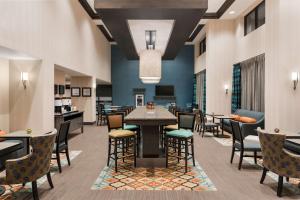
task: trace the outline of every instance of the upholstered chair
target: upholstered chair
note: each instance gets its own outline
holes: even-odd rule
[[[108,151],[107,166],[109,166],[111,157],[115,162],[115,172],[118,172],[117,161],[120,159],[122,159],[124,163],[126,157],[133,157],[134,159],[134,167],[136,167],[136,145],[137,147],[136,135],[137,134],[132,131],[123,129],[124,121],[124,117],[123,113],[115,113],[111,114],[107,114],[108,129],[109,134],[108,145]],[[129,147],[133,147],[133,152],[129,152]],[[119,153],[122,153],[122,156],[119,155]],[[112,146],[113,148],[113,152],[111,152],[112,150]],[[121,152],[119,152],[119,149],[121,149]]]
[[[258,136],[249,135],[245,137],[242,133],[240,126],[240,122],[232,120],[229,122],[231,123],[232,131],[232,142],[233,140],[232,146],[232,150],[230,162],[232,163],[236,151],[240,151],[240,156],[238,168],[240,170],[242,166],[243,158],[246,157],[253,157],[254,159],[255,164],[257,164],[257,158],[261,156],[256,155],[258,154],[256,153],[261,152],[261,149]],[[253,152],[253,156],[251,155],[245,155],[245,152]]]
[[[0,184],[24,184],[28,182],[32,182],[32,191],[34,200],[38,200],[37,180],[45,175],[46,175],[51,188],[53,188],[53,184],[51,178],[50,171],[50,167],[52,151],[54,144],[57,132],[55,129],[53,132],[41,136],[31,137],[31,147],[32,149],[30,154],[20,158],[6,161],[6,177],[0,179]]]
[[[263,184],[265,178],[268,171],[272,171],[274,173],[278,174],[279,178],[278,181],[277,196],[281,197],[282,195],[283,181],[283,177],[290,178],[300,178],[300,156],[292,153],[284,149],[284,144],[286,137],[284,134],[278,133],[268,133],[258,128],[258,133],[262,150],[263,162],[263,168],[264,166],[263,172],[260,183]]]
[[[182,158],[185,162],[185,172],[187,172],[187,167],[189,158],[190,159],[192,159],[194,167],[195,166],[194,151],[194,140],[193,135],[195,120],[195,114],[191,113],[179,113],[178,116],[178,125],[179,129],[177,130],[170,131],[166,133],[165,143],[166,151],[166,168],[168,168],[168,163],[169,157],[175,157],[178,159],[178,163]],[[177,155],[174,156],[174,155],[170,153],[169,149],[171,149],[169,147],[177,148]],[[189,146],[191,150],[190,152],[189,150]]]

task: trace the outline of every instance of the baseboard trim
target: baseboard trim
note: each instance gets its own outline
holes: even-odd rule
[[[94,122],[83,122],[84,125],[92,125],[96,124],[96,121],[92,121]]]

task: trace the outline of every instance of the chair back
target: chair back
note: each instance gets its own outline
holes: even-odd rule
[[[108,114],[107,117],[108,130],[109,132],[114,129],[123,129],[124,115],[124,113],[111,113],[113,114]]]
[[[61,144],[66,144],[67,146],[68,142],[68,138],[69,130],[71,122],[72,121],[65,121],[67,122],[63,122],[60,127],[59,132],[57,136],[56,142],[58,146]]]
[[[243,140],[244,138],[241,131],[239,122],[238,121],[230,120],[230,122],[232,129],[233,143],[237,142],[236,141],[240,143],[241,143],[241,144],[243,148]]]
[[[205,115],[202,110],[199,110],[200,117],[199,115],[200,119],[200,123],[204,125],[205,123]]]
[[[34,181],[42,177],[50,171],[50,167],[52,152],[57,132],[56,129],[50,133],[39,136],[33,136],[30,141],[31,141],[32,152],[30,154],[20,158],[6,161],[6,179],[7,183],[12,184],[16,184],[30,182]]]
[[[195,114],[191,113],[179,113],[178,116],[178,128],[181,129],[187,129],[192,131],[193,133],[195,121]]]
[[[286,138],[286,136],[282,134],[276,133],[271,134],[261,130],[262,129],[258,129],[258,133],[261,146],[262,153],[263,159],[263,166],[272,171],[278,174],[281,174],[284,169],[281,169],[286,167],[284,161],[283,163],[285,156],[283,150],[284,146],[284,142]]]

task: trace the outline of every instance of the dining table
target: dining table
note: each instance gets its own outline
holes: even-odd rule
[[[212,117],[213,121],[214,124],[215,122],[215,118],[221,116],[225,116],[222,114],[208,113],[207,113],[204,115]]]
[[[160,135],[161,127],[167,125],[172,125],[177,124],[177,119],[175,115],[174,115],[165,108],[161,106],[156,106],[152,109],[149,109],[145,106],[135,108],[130,114],[128,114],[124,119],[126,124],[140,125],[141,129],[141,135],[140,154],[137,158],[137,166],[143,166],[150,163],[151,166],[163,166],[165,163],[165,156],[163,148],[160,144],[161,144],[160,139]]]
[[[231,120],[235,118],[233,116],[229,116],[223,115],[221,116],[215,116],[215,118],[220,120],[221,128],[221,136],[218,137],[228,138],[231,136],[224,135],[224,120],[227,119]]]

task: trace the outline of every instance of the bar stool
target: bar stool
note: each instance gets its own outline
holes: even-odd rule
[[[166,168],[168,168],[168,165],[169,157],[176,157],[179,164],[180,160],[183,160],[184,158],[185,162],[185,172],[187,172],[187,168],[188,160],[192,158],[193,164],[194,167],[195,165],[194,152],[194,143],[193,134],[195,119],[195,114],[191,113],[179,113],[178,116],[178,128],[180,129],[176,130],[170,131],[166,133],[165,143],[166,151]],[[173,148],[174,150],[172,155],[169,151],[169,147]],[[174,154],[174,153],[177,148],[177,155]],[[189,147],[191,147],[191,152],[189,152]],[[181,155],[184,154],[183,156]]]
[[[108,128],[109,135],[108,146],[108,155],[107,166],[109,166],[110,161],[111,157],[115,162],[115,172],[117,172],[117,163],[118,159],[122,159],[124,163],[125,162],[125,158],[129,157],[133,157],[134,159],[134,167],[136,167],[136,148],[137,144],[136,139],[136,135],[137,134],[132,131],[128,130],[123,130],[123,126],[124,116],[122,113],[116,113],[112,114],[108,114],[107,116]],[[113,152],[111,152],[112,147],[114,148]],[[117,154],[121,154],[122,152],[122,157]],[[134,150],[130,151],[130,149],[131,148]]]

